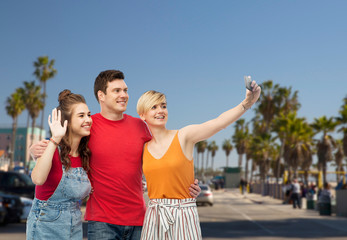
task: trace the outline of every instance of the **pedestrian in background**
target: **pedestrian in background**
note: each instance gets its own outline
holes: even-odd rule
[[[297,179],[295,178],[291,186],[291,198],[293,202],[293,208],[299,207],[297,208],[301,209],[301,188],[300,184],[299,184]]]
[[[241,193],[244,194],[247,187],[247,181],[246,181],[242,178],[241,178],[240,182],[239,186],[240,184]]]

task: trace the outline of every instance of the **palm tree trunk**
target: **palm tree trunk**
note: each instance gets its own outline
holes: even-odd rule
[[[34,130],[36,122],[36,120],[34,117],[32,120],[31,133],[30,140],[31,144],[29,145],[33,145],[34,143]],[[29,173],[29,168],[30,156],[27,162],[24,163],[25,170],[26,168],[27,173]],[[26,159],[24,160],[26,161]]]
[[[277,169],[276,178],[276,182],[278,185],[279,181],[280,174],[281,162],[281,157],[279,157],[277,161],[277,167],[276,171]]]
[[[294,174],[294,178],[298,178],[298,174],[297,167],[296,165],[293,170]]]
[[[281,171],[281,163],[285,161],[282,161],[284,149],[284,140],[282,137],[281,141],[281,145],[280,149],[279,158],[277,165],[277,168],[276,183],[280,182],[279,181],[279,179]]]
[[[305,183],[308,187],[308,182],[309,184],[308,179],[308,170],[304,170],[304,175]]]
[[[265,161],[267,161],[262,159],[259,165],[260,174],[261,178],[261,182],[264,183],[265,181],[265,163],[266,165]]]
[[[324,168],[322,168],[323,174],[323,184],[327,183],[327,174],[326,176],[327,172],[326,174],[327,170],[327,164],[328,163],[324,162],[322,167]]]
[[[196,174],[199,175],[199,161],[200,155],[197,151],[196,158],[196,164],[195,169],[196,167]]]
[[[211,164],[211,168],[213,173],[214,167],[214,157],[212,157]]]
[[[204,175],[204,152],[200,153],[202,154],[201,165],[201,170],[203,177]]]
[[[27,122],[27,126],[26,124],[27,128],[27,132],[28,131],[30,123],[30,114],[28,111]]]
[[[30,114],[28,110],[27,122],[26,133],[28,135],[29,135],[29,131],[30,119]],[[25,155],[24,162],[24,168],[25,166],[25,162],[27,161],[27,157]],[[32,140],[29,145],[30,147],[32,144]],[[29,160],[30,158],[30,153],[29,155]]]
[[[201,175],[200,175],[202,179],[203,183],[205,183],[205,177],[204,162],[204,152],[201,152],[201,158],[202,156],[201,161]]]
[[[293,168],[289,167],[288,172],[288,181],[291,181],[292,179],[292,169]]]
[[[242,154],[239,154],[238,163],[238,167],[240,167],[241,169],[242,165]]]
[[[254,166],[254,161],[252,158],[251,171],[250,181],[252,184],[253,180]]]
[[[246,158],[245,169],[245,177],[244,177],[247,183],[248,181],[248,167],[249,159]]]
[[[8,170],[13,170],[14,166],[15,149],[16,138],[17,122],[17,117],[16,117],[14,118],[13,119],[12,131],[11,148],[11,153],[9,166]]]
[[[207,156],[206,163],[205,167],[206,165],[205,169],[207,170],[208,169],[209,155],[209,151],[207,151]]]
[[[347,133],[345,130],[343,138],[343,148],[344,154],[347,158]]]
[[[36,120],[34,119],[32,119],[31,134],[30,138],[31,144],[31,146],[34,142],[34,131]]]
[[[44,126],[44,112],[45,108],[46,96],[46,82],[43,82],[44,91],[43,104],[41,119],[41,126],[39,140],[42,140],[42,133]]]

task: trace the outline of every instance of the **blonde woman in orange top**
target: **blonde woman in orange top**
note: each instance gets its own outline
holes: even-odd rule
[[[197,240],[202,239],[198,215],[196,205],[196,200],[190,196],[188,188],[194,181],[194,172],[193,157],[194,145],[198,142],[209,138],[241,117],[258,99],[261,93],[261,89],[254,80],[252,83],[253,91],[246,89],[246,98],[239,104],[233,108],[223,113],[219,117],[203,123],[195,125],[190,125],[178,130],[170,130],[166,128],[168,117],[166,98],[164,94],[154,91],[148,91],[142,95],[138,101],[137,107],[137,111],[142,120],[146,122],[152,134],[152,140],[147,143],[144,147],[143,158],[143,171],[147,181],[148,193],[150,199],[142,229],[141,239],[146,240],[171,240],[186,239]]]

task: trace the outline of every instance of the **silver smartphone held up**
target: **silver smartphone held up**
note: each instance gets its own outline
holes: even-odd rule
[[[248,90],[253,91],[253,87],[251,85],[252,81],[251,76],[244,76],[245,86]]]

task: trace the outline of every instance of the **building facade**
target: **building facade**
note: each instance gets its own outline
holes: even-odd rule
[[[15,166],[26,166],[30,159],[29,147],[34,143],[38,142],[40,139],[40,128],[35,127],[34,129],[30,128],[18,127],[16,131],[16,140],[14,152],[14,162]],[[9,158],[11,149],[12,137],[12,128],[0,128],[0,151],[3,150],[3,158]],[[46,131],[42,130],[42,139],[46,138]],[[33,140],[32,138],[33,135]]]

